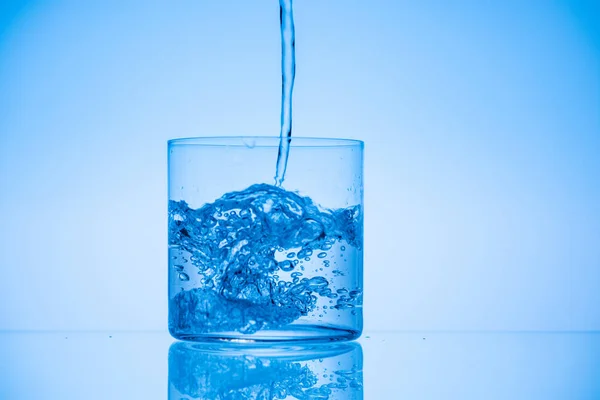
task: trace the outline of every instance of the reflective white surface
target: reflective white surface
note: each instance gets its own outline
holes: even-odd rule
[[[524,333],[422,332],[384,333],[366,332],[358,342],[362,348],[364,399],[392,399],[600,399],[600,333]],[[0,399],[168,399],[169,377],[169,348],[174,341],[166,332],[4,332],[0,333]],[[198,377],[199,382],[208,375],[204,366],[203,377]]]

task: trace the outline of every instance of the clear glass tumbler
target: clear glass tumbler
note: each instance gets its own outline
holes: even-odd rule
[[[261,137],[176,138],[168,142],[169,243],[169,330],[175,338],[185,340],[280,341],[307,340],[322,341],[355,339],[362,333],[363,256],[363,142],[343,139],[292,138],[286,176],[281,188],[273,185],[279,138]]]
[[[246,345],[176,342],[169,347],[169,400],[194,399],[306,399],[363,400],[363,359],[361,346],[357,342],[304,345],[271,345],[267,347],[250,347]]]

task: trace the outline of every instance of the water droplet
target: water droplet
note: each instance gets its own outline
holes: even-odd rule
[[[327,257],[327,253],[326,252],[322,252],[318,254],[318,258],[323,258]]]
[[[292,252],[288,253],[286,257],[289,258],[293,258],[297,255],[296,254],[295,252]]]
[[[341,251],[345,251],[346,249],[346,248],[343,244],[340,248]]]
[[[307,257],[303,260],[307,261],[310,261],[310,257]]]
[[[186,273],[182,272],[180,273],[179,274],[179,279],[182,281],[189,281],[190,278],[189,277]]]

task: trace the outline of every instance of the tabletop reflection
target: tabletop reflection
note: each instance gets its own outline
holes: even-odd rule
[[[361,344],[355,343],[273,345],[267,346],[232,344],[207,344],[176,342],[169,348],[169,400],[192,399],[240,399],[249,400],[292,399],[353,400],[363,399],[363,358]]]

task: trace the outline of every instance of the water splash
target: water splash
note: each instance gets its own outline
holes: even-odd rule
[[[280,20],[282,55],[282,90],[281,113],[281,123],[280,140],[276,166],[275,185],[279,187],[283,183],[287,167],[292,131],[292,100],[295,77],[296,64],[295,61],[295,31],[293,13],[293,0],[280,0]]]
[[[362,249],[362,211],[359,205],[333,210],[319,208],[311,199],[269,184],[256,184],[242,191],[227,193],[217,200],[198,209],[191,209],[185,201],[169,201],[169,242],[172,255],[174,272],[181,275],[179,260],[188,259],[197,270],[192,287],[176,294],[171,298],[170,313],[170,326],[172,330],[205,333],[217,331],[237,331],[243,333],[254,333],[261,329],[274,329],[291,323],[314,310],[319,298],[335,301],[334,309],[342,310],[362,305],[362,292],[356,288],[344,288],[344,292],[334,291],[333,276],[328,279],[324,276],[306,276],[299,261],[331,249],[334,244],[341,242],[358,250]]]

